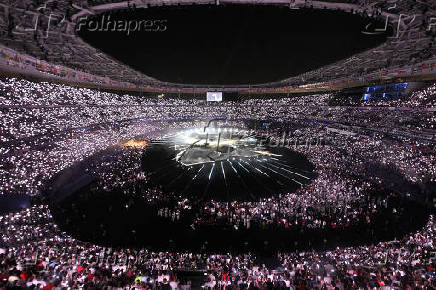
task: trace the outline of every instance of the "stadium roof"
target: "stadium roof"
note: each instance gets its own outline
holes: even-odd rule
[[[184,0],[146,1],[142,0],[124,1],[98,0],[49,1],[12,0],[7,3],[0,3],[0,18],[1,42],[6,48],[29,58],[29,62],[33,59],[64,68],[64,72],[71,68],[75,72],[64,74],[76,76],[80,71],[87,75],[88,81],[92,81],[94,76],[98,82],[117,83],[119,87],[146,88],[153,90],[196,90],[225,89],[221,86],[213,86],[162,82],[135,70],[94,48],[78,37],[76,29],[78,22],[84,17],[114,10],[137,8],[146,8],[165,5],[188,5],[237,3],[242,4],[282,5],[293,9],[312,7],[316,9],[336,9],[378,18],[390,24],[394,29],[393,36],[381,45],[340,61],[303,74],[276,82],[263,84],[226,87],[225,90],[252,91],[282,91],[303,89],[324,89],[364,83],[371,80],[392,78],[431,73],[436,65],[436,48],[433,44],[436,36],[436,3],[432,0],[368,1],[364,0],[334,1],[276,0],[259,1],[253,0],[212,0],[190,1]],[[366,33],[378,33],[372,29]]]

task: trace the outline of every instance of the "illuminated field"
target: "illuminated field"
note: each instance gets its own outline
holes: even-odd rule
[[[274,195],[293,192],[310,182],[315,176],[314,167],[305,156],[286,148],[269,147],[261,136],[251,135],[248,131],[235,128],[195,128],[166,135],[162,139],[151,141],[146,148],[143,159],[143,167],[149,176],[151,182],[169,192],[203,199],[220,200],[256,200]]]

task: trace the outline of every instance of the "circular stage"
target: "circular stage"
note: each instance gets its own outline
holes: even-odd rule
[[[165,191],[197,198],[201,200],[232,201],[256,201],[262,198],[285,193],[291,193],[308,183],[315,177],[314,166],[305,156],[289,149],[268,144],[268,139],[263,136],[251,135],[248,131],[232,127],[218,128],[207,127],[182,130],[165,136],[161,139],[151,141],[148,145],[143,156],[142,165],[149,177],[152,184],[160,187]]]

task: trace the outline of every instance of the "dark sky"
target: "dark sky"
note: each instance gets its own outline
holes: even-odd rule
[[[164,7],[121,11],[90,19],[87,25],[83,25],[79,34],[85,41],[134,68],[162,81],[196,84],[253,84],[279,80],[296,75],[353,55],[385,41],[386,35],[368,35],[361,33],[367,24],[374,21],[349,13],[334,11],[307,9],[294,10],[284,7],[239,5],[229,6],[200,6]],[[142,31],[127,33],[124,23],[130,21],[132,29],[138,24]],[[113,29],[113,20],[121,21],[117,31],[103,31]],[[98,28],[97,31],[89,31]]]

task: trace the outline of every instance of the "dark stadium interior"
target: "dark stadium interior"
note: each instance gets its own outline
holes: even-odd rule
[[[88,25],[82,25],[78,35],[95,47],[136,69],[162,81],[193,84],[216,84],[220,85],[265,83],[285,79],[321,67],[383,43],[392,32],[369,34],[363,34],[368,24],[371,31],[385,24],[375,19],[338,11],[307,9],[296,10],[285,7],[232,5],[214,6],[195,5],[187,7],[156,7],[148,9],[128,10],[105,14],[88,20]],[[124,29],[112,32],[113,23],[119,20],[123,21],[166,20],[166,31],[146,31],[142,29],[128,34]],[[149,29],[159,30],[158,24]]]

